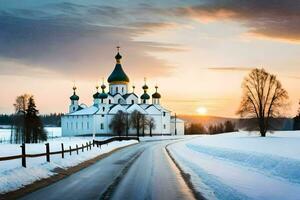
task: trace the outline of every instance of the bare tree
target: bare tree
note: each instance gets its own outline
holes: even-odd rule
[[[140,135],[140,129],[143,127],[144,123],[143,114],[140,112],[136,110],[132,112],[130,116],[130,124],[132,128],[136,129],[137,137],[141,136]]]
[[[16,143],[25,142],[26,129],[25,126],[26,111],[28,107],[28,102],[31,95],[27,94],[22,94],[24,95],[17,96],[15,103],[13,104],[15,108],[15,113],[13,117],[12,129],[11,136],[11,143]]]
[[[146,119],[146,125],[149,129],[150,136],[152,137],[152,130],[156,128],[156,126],[155,121],[153,117],[149,117],[151,118]]]
[[[266,137],[266,132],[270,129],[270,119],[279,117],[282,113],[283,108],[287,105],[288,95],[287,90],[283,89],[282,85],[275,75],[270,74],[263,69],[253,69],[245,79],[242,85],[243,91],[243,95],[241,103],[239,108],[237,112],[242,118],[252,118],[256,119],[254,128],[258,128],[262,137]]]
[[[113,132],[118,134],[118,136],[121,136],[122,132],[123,134],[126,128],[126,114],[122,111],[118,111],[114,116],[111,121],[110,126],[109,124],[110,130],[111,128]]]

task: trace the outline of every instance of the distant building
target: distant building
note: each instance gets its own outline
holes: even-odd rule
[[[70,98],[71,102],[69,106],[69,113],[65,114],[61,119],[62,125],[62,136],[69,136],[90,135],[94,134],[101,135],[111,135],[113,134],[109,126],[112,119],[117,112],[121,110],[129,115],[136,110],[148,117],[152,117],[155,122],[155,127],[152,131],[152,135],[170,135],[175,133],[171,126],[174,126],[175,121],[171,122],[171,112],[162,106],[160,104],[161,95],[158,92],[158,86],[155,87],[155,93],[153,93],[151,97],[147,92],[148,88],[146,81],[142,88],[144,92],[140,97],[135,93],[135,86],[132,87],[132,92],[128,92],[129,79],[122,67],[121,62],[122,56],[120,55],[119,48],[116,57],[115,55],[116,63],[115,68],[107,80],[109,84],[109,93],[105,92],[106,87],[103,82],[101,86],[101,92],[98,91],[99,87],[96,87],[96,92],[93,96],[93,105],[88,107],[83,104],[79,104],[79,97],[76,93],[76,86],[73,87],[73,94]],[[182,127],[184,122],[177,118],[178,134],[184,134],[184,130]],[[132,129],[128,129],[130,135],[136,134],[136,130]],[[149,130],[146,130],[145,134],[149,134]]]
[[[171,117],[170,125],[171,133],[175,135],[184,135],[185,131],[185,122],[181,119],[173,117]]]

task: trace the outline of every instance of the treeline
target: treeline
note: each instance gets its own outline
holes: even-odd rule
[[[61,125],[61,118],[62,114],[60,113],[50,113],[52,114],[40,115],[39,116],[44,126],[55,126],[60,127]],[[14,115],[13,114],[9,115],[5,114],[0,114],[0,125],[12,125],[14,117]]]
[[[201,134],[212,134],[210,135],[222,133],[231,132],[237,131],[235,124],[231,121],[228,120],[223,123],[216,124],[208,126],[207,128],[200,123],[191,123],[191,124],[186,126],[185,129],[185,133],[186,135]]]

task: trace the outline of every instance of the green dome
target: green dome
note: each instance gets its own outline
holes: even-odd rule
[[[147,99],[145,100],[150,99],[150,97],[147,93],[143,93],[145,94],[141,95],[141,99]]]
[[[72,96],[71,95],[70,100],[75,100],[73,101],[77,100],[78,102],[79,98],[80,97],[75,94],[75,91]]]
[[[106,80],[110,83],[117,82],[127,83],[129,82],[129,78],[128,77],[122,68],[122,66],[120,62],[120,60],[122,57],[119,53],[118,51],[118,53],[115,57],[116,61],[117,62],[113,71],[108,78],[108,80]]]
[[[99,94],[99,98],[102,99],[104,99],[108,97],[108,94],[107,94],[103,92]]]
[[[93,96],[94,99],[99,99],[100,97],[99,98],[100,94],[99,92],[96,92]]]

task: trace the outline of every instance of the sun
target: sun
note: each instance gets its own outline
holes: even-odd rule
[[[205,115],[207,112],[207,108],[206,108],[202,106],[200,107],[198,107],[197,110],[196,110],[199,115]]]

